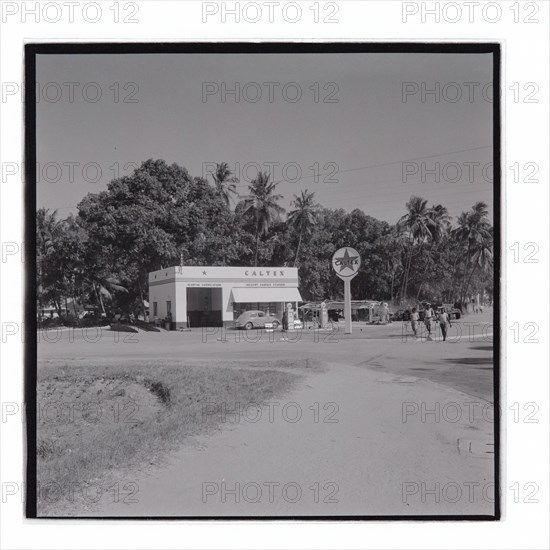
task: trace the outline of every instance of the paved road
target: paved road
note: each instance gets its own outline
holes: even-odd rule
[[[197,333],[139,333],[134,344],[104,340],[95,344],[77,338],[71,344],[66,336],[56,344],[43,344],[39,350],[42,361],[77,363],[81,360],[113,361],[113,356],[124,362],[148,358],[187,362],[195,360],[270,360],[288,357],[318,357],[328,366],[327,372],[310,372],[296,389],[270,407],[262,406],[259,420],[257,409],[248,410],[255,422],[228,415],[220,433],[196,438],[168,457],[164,467],[134,472],[125,477],[140,487],[133,503],[103,501],[90,515],[117,516],[244,516],[464,514],[492,514],[493,467],[492,378],[492,346],[489,337],[482,337],[481,332],[455,342],[421,341],[402,337],[400,327],[392,326],[366,329],[363,339],[357,329],[352,338],[304,335],[297,342],[279,341],[280,333],[259,342],[236,341],[233,333],[208,335]],[[300,410],[302,417],[292,422]]]
[[[92,359],[96,362],[131,362],[137,360],[161,360],[179,362],[202,361],[206,358],[214,360],[248,360],[252,357],[261,360],[272,360],[282,357],[311,357],[388,372],[402,373],[442,384],[477,397],[493,401],[492,317],[486,316],[468,316],[460,323],[454,323],[449,335],[450,341],[443,343],[440,338],[430,342],[413,338],[409,326],[396,323],[385,326],[356,325],[351,336],[341,333],[303,331],[289,334],[289,341],[281,341],[281,331],[272,334],[214,329],[194,330],[190,332],[173,332],[128,334],[111,332],[108,328],[100,332],[96,329],[51,331],[39,335],[38,354],[39,364],[63,361],[69,365]],[[385,358],[382,364],[377,357]]]

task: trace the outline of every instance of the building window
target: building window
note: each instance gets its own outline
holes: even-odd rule
[[[156,317],[158,316],[158,304],[157,302],[153,302],[153,316]]]
[[[166,304],[167,315],[171,315],[172,314],[171,305],[171,301],[167,301]]]

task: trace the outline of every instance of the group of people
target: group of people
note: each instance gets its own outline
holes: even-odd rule
[[[483,314],[483,304],[476,303],[473,299],[472,302],[472,310],[474,314]]]
[[[452,326],[450,316],[444,308],[439,308],[437,312],[434,311],[430,304],[426,304],[424,319],[423,321],[426,327],[428,335],[427,340],[432,340],[432,330],[435,326],[435,323],[439,323],[440,328],[443,339],[443,341],[446,341],[448,328]],[[410,317],[411,323],[411,327],[416,338],[418,337],[418,332],[420,324],[420,315],[417,308],[413,307]]]

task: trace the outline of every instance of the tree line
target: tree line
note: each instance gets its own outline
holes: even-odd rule
[[[352,246],[363,256],[359,275],[352,280],[353,299],[372,299],[407,305],[423,300],[463,303],[482,290],[491,298],[493,289],[493,229],[486,204],[479,201],[453,221],[444,205],[428,205],[427,200],[413,195],[404,207],[404,214],[395,225],[378,220],[359,209],[351,211],[325,208],[316,202],[314,193],[306,190],[294,196],[292,209],[287,213],[280,204],[283,198],[267,172],[259,172],[243,197],[238,195],[236,185],[238,181],[226,163],[219,163],[211,181],[190,175],[184,167],[161,160],[147,160],[129,176],[112,180],[105,191],[87,194],[77,206],[77,214],[60,220],[56,211],[40,208],[37,213],[36,236],[37,272],[37,305],[39,309],[54,308],[60,316],[77,315],[78,306],[93,306],[99,314],[110,315],[114,310],[143,315],[148,291],[148,273],[172,265],[253,266],[296,266],[299,270],[300,292],[305,300],[340,299],[344,289],[331,268],[331,256],[341,246]]]

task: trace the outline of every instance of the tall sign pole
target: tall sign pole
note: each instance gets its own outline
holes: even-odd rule
[[[352,322],[351,315],[352,317],[351,308],[351,294],[350,285],[351,279],[349,278],[344,280],[344,302],[345,306],[344,310],[345,322],[345,334],[352,334]]]
[[[332,265],[338,277],[344,281],[344,305],[345,327],[345,334],[352,334],[351,304],[351,298],[350,281],[357,275],[361,262],[361,258],[358,252],[354,249],[350,247],[345,247],[338,250],[333,256],[332,261]]]

